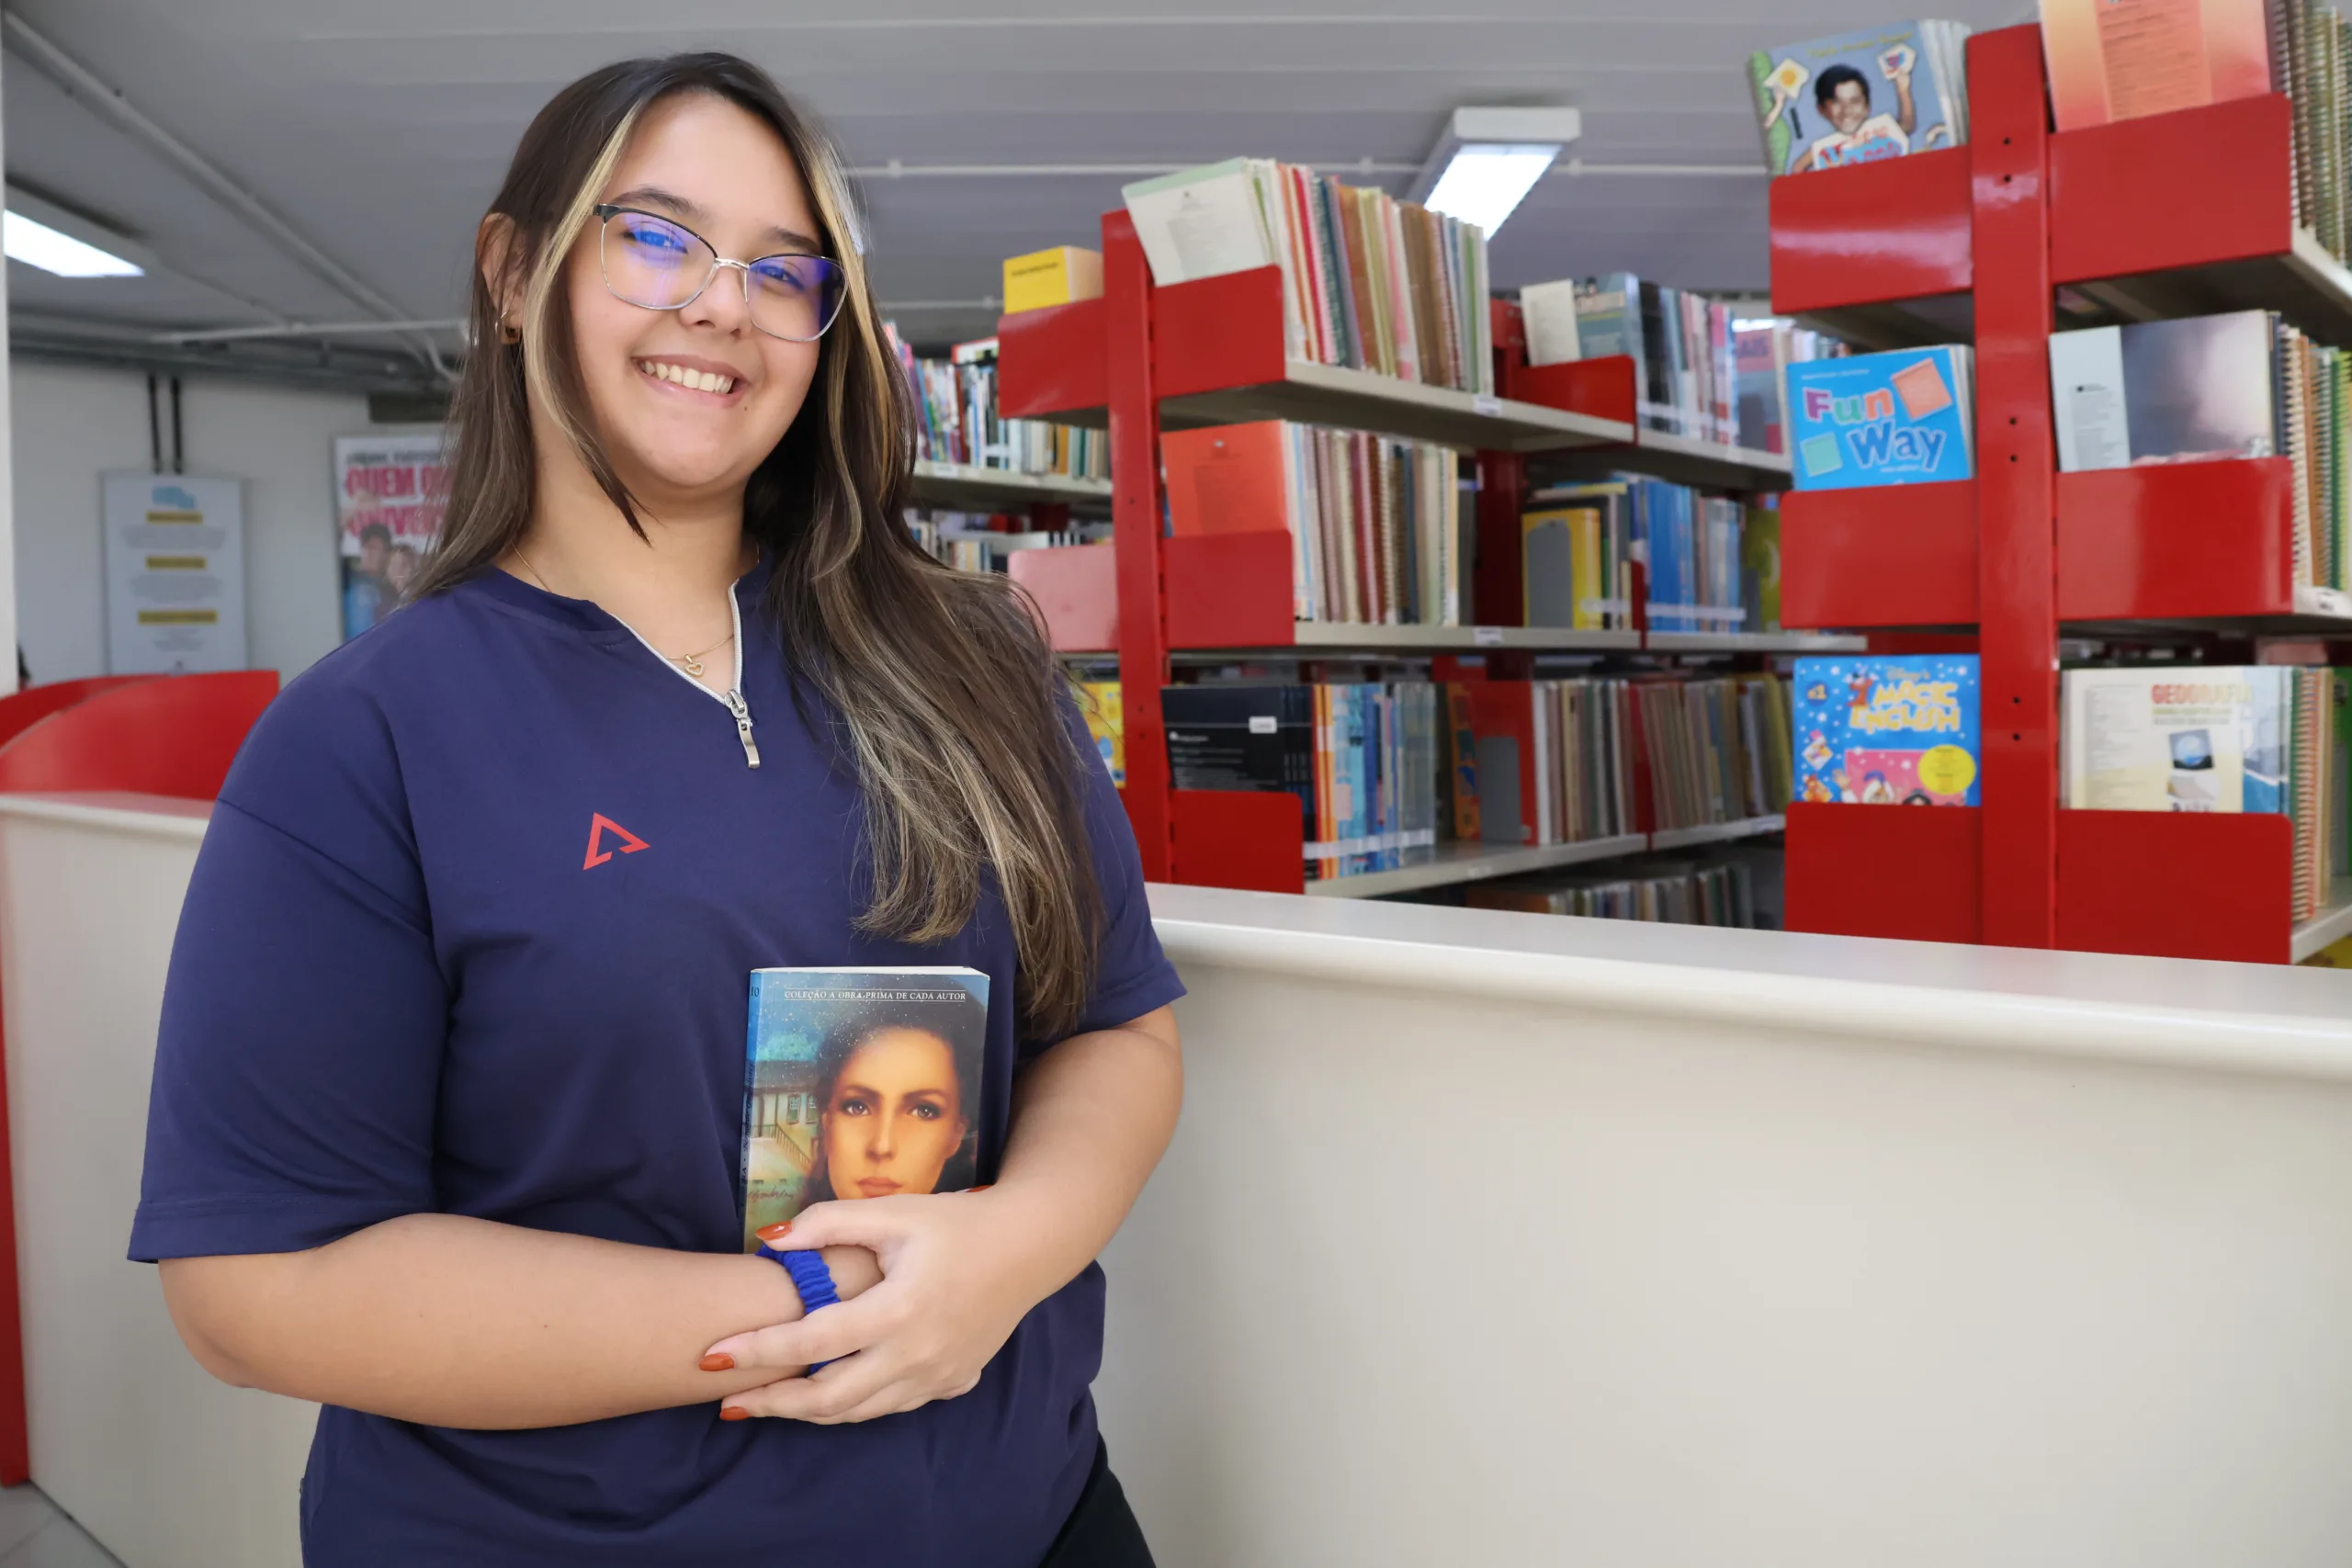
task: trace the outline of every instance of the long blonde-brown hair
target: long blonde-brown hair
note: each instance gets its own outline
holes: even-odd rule
[[[526,130],[491,210],[511,224],[503,281],[523,285],[520,344],[502,344],[498,295],[476,266],[469,313],[474,344],[453,400],[454,449],[445,536],[413,591],[421,598],[492,569],[528,528],[537,484],[530,408],[537,400],[632,528],[643,535],[638,508],[594,434],[562,279],[566,264],[645,108],[679,92],[713,93],[762,120],[783,141],[807,185],[828,253],[846,273],[845,304],[825,339],[807,404],[745,487],[745,531],[774,563],[767,602],[794,667],[820,695],[864,797],[865,904],[859,924],[867,932],[929,945],[964,930],[991,883],[1017,941],[1017,1013],[1024,1033],[1049,1039],[1074,1026],[1092,982],[1102,916],[1083,819],[1083,756],[1067,721],[1066,685],[1025,604],[1003,579],[947,570],[919,548],[904,524],[914,447],[911,400],[871,300],[840,164],[825,137],[763,70],[729,54],[700,53],[624,62],[594,72],[558,93]]]

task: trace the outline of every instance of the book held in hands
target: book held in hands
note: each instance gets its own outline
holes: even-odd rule
[[[757,1250],[760,1230],[792,1219],[816,1201],[960,1190],[975,1184],[983,1105],[989,976],[967,967],[765,968],[751,974],[740,1179],[744,1251]]]

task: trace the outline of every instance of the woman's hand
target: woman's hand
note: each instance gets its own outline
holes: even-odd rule
[[[779,1251],[853,1245],[867,1248],[879,1259],[883,1280],[854,1300],[820,1310],[796,1322],[736,1336],[710,1347],[711,1357],[729,1356],[737,1369],[774,1368],[783,1380],[724,1400],[722,1417],[777,1416],[826,1424],[865,1421],[968,1392],[1027,1312],[1067,1280],[1049,1277],[1033,1227],[1006,1197],[985,1189],[967,1192],[829,1201],[811,1206],[781,1235],[763,1233]],[[831,1361],[811,1376],[796,1375],[804,1365]]]

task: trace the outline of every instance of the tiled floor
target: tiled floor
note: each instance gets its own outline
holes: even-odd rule
[[[30,1483],[0,1490],[0,1568],[120,1568],[120,1564]]]

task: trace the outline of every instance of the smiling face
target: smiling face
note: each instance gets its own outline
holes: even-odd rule
[[[750,318],[741,270],[719,267],[696,299],[676,310],[648,309],[616,297],[606,284],[606,249],[627,242],[593,219],[573,246],[563,276],[581,378],[597,434],[622,482],[656,513],[740,491],[799,414],[820,363],[820,344],[787,342],[757,329]],[[721,256],[749,262],[782,252],[824,253],[821,231],[801,174],[785,142],[766,124],[722,97],[691,91],[657,102],[644,112],[598,201],[654,214],[689,228]]]
[[[963,1142],[967,1129],[954,1054],[947,1042],[925,1030],[890,1027],[865,1038],[845,1060],[821,1116],[820,1134],[828,1179],[835,1198],[853,1199],[934,1192],[945,1164]]]
[[[1832,96],[1820,105],[1838,131],[1849,136],[1855,134],[1870,118],[1871,107],[1867,87],[1861,82],[1849,80],[1838,84]]]

